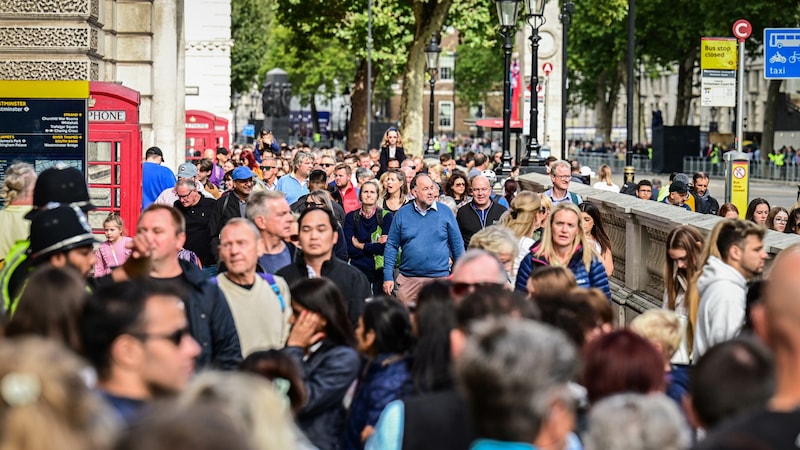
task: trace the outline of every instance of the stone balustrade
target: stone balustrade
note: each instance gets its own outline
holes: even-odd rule
[[[586,201],[590,201],[600,209],[605,229],[611,239],[614,264],[614,273],[610,279],[613,306],[618,320],[617,325],[624,326],[640,313],[648,309],[661,307],[664,288],[663,274],[666,256],[665,241],[669,232],[677,226],[686,224],[694,226],[703,236],[707,236],[721,218],[687,211],[682,208],[652,201],[644,201],[629,195],[604,191],[573,183],[570,190],[578,194]],[[800,242],[800,236],[768,231],[764,241],[766,250],[769,255],[768,265],[781,250]],[[520,188],[542,193],[552,185],[549,176],[535,173],[519,176]]]

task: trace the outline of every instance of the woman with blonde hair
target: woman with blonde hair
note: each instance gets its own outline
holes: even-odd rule
[[[620,192],[620,188],[614,183],[610,167],[606,164],[602,164],[598,170],[598,181],[591,186],[596,189],[608,191],[613,192]]]
[[[672,362],[680,364],[689,364],[692,345],[691,342],[693,334],[689,319],[689,305],[687,293],[691,289],[696,289],[690,282],[700,270],[702,266],[699,264],[703,245],[702,235],[693,227],[688,225],[684,225],[675,228],[669,233],[666,239],[666,252],[664,278],[665,289],[662,304],[662,308],[675,312],[681,321],[683,328],[683,337],[679,346],[673,357]]]
[[[395,127],[390,127],[385,132],[382,140],[379,159],[380,171],[382,174],[388,170],[388,163],[390,159],[396,159],[401,164],[406,158],[403,146],[403,140],[398,129]]]
[[[378,202],[379,207],[392,213],[396,212],[407,202],[408,188],[406,177],[400,169],[388,169],[380,178],[383,189],[382,195]]]
[[[30,163],[18,162],[6,167],[5,176],[0,193],[0,197],[4,202],[5,206],[0,212],[0,228],[3,232],[0,236],[0,262],[4,259],[13,245],[19,240],[27,239],[30,231],[30,221],[25,219],[25,215],[33,209],[33,192],[37,177],[34,167]]]
[[[531,191],[522,191],[513,199],[510,205],[510,209],[500,218],[499,224],[509,228],[519,240],[518,251],[512,271],[512,279],[516,279],[517,271],[522,260],[534,244],[541,236],[546,212],[542,204],[540,195]]]
[[[6,340],[0,348],[0,427],[3,431],[0,435],[0,448],[19,450],[57,449],[62,450],[97,450],[109,448],[117,425],[111,418],[113,414],[97,395],[90,390],[84,378],[85,364],[69,350],[54,341],[37,337],[21,337]]]
[[[234,421],[249,438],[255,450],[279,450],[293,448],[297,439],[296,434],[301,432],[294,426],[291,417],[290,401],[286,396],[286,380],[271,382],[254,374],[239,372],[222,372],[208,371],[200,374],[190,383],[177,400],[178,405],[188,410],[201,406],[212,406],[217,408]]]
[[[482,249],[496,256],[504,266],[508,280],[509,286],[513,285],[513,280],[516,278],[511,276],[514,264],[518,251],[518,240],[511,230],[501,225],[493,225],[485,228],[472,236],[469,245],[469,249]]]
[[[552,265],[568,267],[575,275],[578,286],[587,288],[594,287],[600,289],[610,301],[611,294],[607,275],[603,264],[589,245],[581,223],[581,212],[576,205],[570,202],[564,202],[555,206],[545,228],[542,238],[531,250],[521,262],[516,279],[516,291],[525,292],[527,281],[531,273],[538,268]]]

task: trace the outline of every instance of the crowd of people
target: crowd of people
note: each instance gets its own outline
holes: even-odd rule
[[[796,421],[800,283],[794,273],[800,262],[800,245],[782,251],[764,278],[766,223],[797,230],[796,208],[774,212],[765,201],[754,200],[744,219],[721,219],[707,237],[690,226],[677,227],[666,236],[663,308],[642,313],[627,326],[618,323],[612,306],[614,250],[599,207],[569,189],[576,181],[573,163],[549,160],[551,188],[541,193],[523,190],[512,176],[502,182],[503,194],[494,193],[496,158],[479,153],[456,160],[445,152],[432,164],[405,152],[399,131],[391,127],[378,150],[348,154],[333,149],[283,148],[265,131],[253,149],[209,149],[205,158],[180,165],[174,176],[156,147],[147,150],[143,167],[143,209],[136,224],[125,224],[113,213],[104,220],[105,241],[99,244],[85,214],[94,208],[82,172],[55,166],[38,175],[24,162],[9,167],[2,192],[8,206],[0,212],[8,248],[1,247],[0,291],[4,300],[0,357],[0,447],[19,449],[390,449],[646,449],[731,448],[732,443],[752,442],[751,448],[793,448],[799,428]],[[668,203],[707,213],[727,214],[707,196],[708,176],[676,174],[662,192],[641,181],[631,192],[644,201],[663,194]],[[608,167],[599,169],[602,185],[613,186]]]

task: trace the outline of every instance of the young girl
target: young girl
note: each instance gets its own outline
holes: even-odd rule
[[[123,222],[120,216],[115,213],[110,213],[106,218],[104,222],[104,228],[107,241],[102,243],[95,252],[96,260],[94,271],[94,277],[100,277],[111,273],[112,269],[123,264],[127,260],[130,255],[132,250],[126,246],[133,239],[123,235]]]

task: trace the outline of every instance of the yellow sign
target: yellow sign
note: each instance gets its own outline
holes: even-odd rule
[[[731,165],[731,173],[730,177],[731,187],[731,202],[738,208],[740,217],[743,220],[749,204],[749,161],[733,161]]]
[[[42,99],[64,99],[69,98],[82,99],[89,98],[90,82],[85,80],[73,81],[27,80],[0,80],[0,98],[19,98]]]
[[[711,38],[705,37],[701,39],[701,69],[732,70],[737,70],[737,41],[733,38]]]

